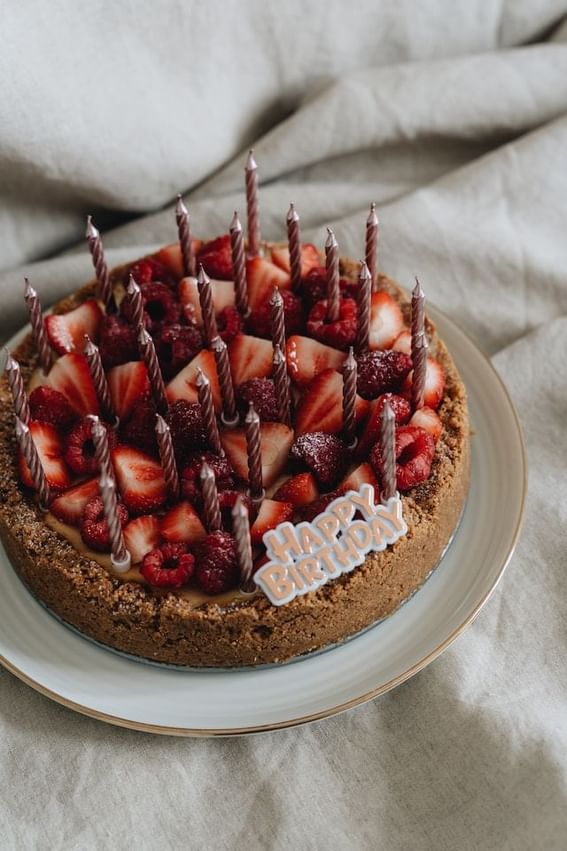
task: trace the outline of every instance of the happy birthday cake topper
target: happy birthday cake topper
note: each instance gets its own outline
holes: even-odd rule
[[[269,561],[256,572],[254,581],[275,606],[285,605],[296,597],[316,590],[323,585],[362,564],[370,551],[382,551],[407,533],[407,526],[402,515],[402,503],[398,493],[383,504],[374,504],[374,486],[363,483],[358,491],[350,491],[331,502],[325,511],[309,522],[302,522],[296,525],[286,521],[264,534],[263,539]]]

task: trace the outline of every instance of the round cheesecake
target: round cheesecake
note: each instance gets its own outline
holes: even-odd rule
[[[430,355],[444,372],[444,388],[436,412],[440,428],[428,477],[401,492],[407,534],[380,552],[370,552],[360,566],[283,605],[274,605],[262,591],[241,591],[238,584],[213,596],[190,582],[183,588],[153,587],[136,564],[125,575],[114,574],[108,553],[94,551],[84,542],[79,529],[39,509],[35,493],[21,483],[11,394],[5,377],[0,384],[0,534],[12,565],[32,593],[56,615],[88,637],[117,650],[149,660],[181,666],[212,668],[249,666],[284,662],[343,641],[392,613],[419,588],[438,563],[457,526],[463,510],[469,486],[469,425],[465,389],[455,366],[432,321],[425,319]],[[40,382],[36,346],[30,334],[13,352],[30,391]],[[410,322],[410,301],[400,287],[385,275],[379,275],[378,290],[397,302],[406,328]],[[54,314],[66,314],[93,297],[96,286],[93,282],[55,306]],[[341,259],[341,279],[356,285],[358,267],[349,259]],[[351,462],[339,478],[346,480],[351,470],[369,461],[344,450]],[[319,489],[319,497],[340,493],[340,481]],[[291,458],[280,479],[298,474],[297,460]],[[112,273],[117,291],[121,289],[127,269],[121,268]],[[299,407],[307,389],[300,385],[293,391]],[[255,550],[256,565],[262,564],[261,547]],[[300,511],[290,517],[294,523],[306,515]],[[165,505],[156,512],[160,516],[169,509]],[[358,426],[359,437],[364,428],[364,418]],[[266,253],[279,247],[266,245]],[[245,487],[236,474],[237,487]],[[278,496],[272,487],[268,497]]]

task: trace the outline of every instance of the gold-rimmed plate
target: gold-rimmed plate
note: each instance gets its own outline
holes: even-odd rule
[[[211,672],[177,671],[136,662],[95,645],[58,622],[30,594],[16,576],[4,552],[0,549],[0,663],[30,686],[63,705],[100,720],[135,729],[164,734],[193,736],[232,735],[278,729],[330,716],[378,696],[412,676],[436,658],[476,616],[493,591],[511,557],[519,534],[526,491],[526,461],[520,427],[510,398],[491,363],[453,322],[432,307],[429,311],[454,358],[468,390],[472,429],[471,487],[462,522],[441,563],[421,589],[391,617],[346,644],[290,665],[255,670]]]

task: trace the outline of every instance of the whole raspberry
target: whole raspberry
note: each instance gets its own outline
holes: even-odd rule
[[[140,570],[142,575],[151,586],[176,589],[181,587],[189,581],[194,571],[194,556],[188,552],[187,544],[181,543],[168,543],[150,551],[144,557]]]
[[[317,516],[325,511],[330,503],[340,495],[337,491],[333,491],[320,497],[309,504],[296,508],[297,515],[300,520],[310,522],[314,520]]]
[[[126,278],[127,283],[131,274],[136,282],[140,285],[158,281],[171,286],[175,286],[175,281],[171,273],[167,267],[159,261],[151,257],[147,257],[131,265],[127,271]]]
[[[291,448],[291,457],[301,462],[313,473],[324,490],[330,489],[343,477],[348,461],[348,453],[345,445],[337,436],[319,432],[302,434],[295,440]]]
[[[293,292],[286,290],[281,290],[280,293],[282,297],[284,310],[285,329],[287,337],[293,334],[300,334],[304,331],[305,325],[305,317],[302,302]],[[250,328],[256,336],[267,338],[271,338],[272,334],[271,327],[271,311],[270,298],[266,298],[257,309],[252,312],[248,320]]]
[[[208,535],[195,549],[196,564],[195,569],[195,580],[200,589],[206,593],[213,595],[222,593],[229,590],[237,585],[239,578],[239,569],[236,550],[236,545],[233,536],[225,532],[217,531]]]
[[[359,395],[368,400],[374,399],[386,391],[396,390],[412,369],[411,357],[404,353],[396,351],[368,351],[357,356],[358,371],[357,376],[357,388]]]
[[[212,469],[215,474],[218,491],[234,488],[234,472],[231,465],[226,456],[218,456],[211,452],[204,451],[192,454],[189,458],[187,464],[183,469],[181,475],[181,483],[183,496],[198,507],[201,503],[200,473],[202,465],[206,462]]]
[[[104,368],[107,370],[113,367],[130,361],[139,359],[139,354],[135,331],[131,325],[121,317],[111,314],[104,317],[100,334],[99,349]]]
[[[206,272],[211,278],[225,280],[233,280],[233,274],[231,242],[229,233],[217,238],[202,245],[197,257],[197,264],[202,264]]]
[[[120,435],[122,441],[151,455],[157,455],[158,449],[155,429],[156,407],[151,397],[145,396],[138,400],[127,420],[120,424]]]
[[[144,305],[144,313],[149,319],[149,326],[152,331],[156,328],[165,325],[177,323],[180,318],[182,310],[181,306],[167,285],[161,282],[154,282],[150,283],[142,284],[140,288]],[[125,310],[129,310],[126,306]]]
[[[32,391],[29,397],[29,402],[31,419],[52,424],[56,428],[61,431],[65,431],[77,420],[77,415],[70,406],[65,396],[58,391],[46,386],[39,386]]]
[[[435,442],[431,435],[421,427],[415,426],[401,426],[396,431],[395,447],[397,488],[401,491],[406,491],[427,480],[430,476],[432,463],[435,452]],[[380,443],[376,443],[370,454],[370,462],[380,480],[382,475],[381,452]]]
[[[237,335],[243,331],[244,327],[244,322],[238,310],[234,307],[225,307],[220,313],[217,318],[217,326],[220,336],[226,344],[230,343]]]
[[[301,282],[301,294],[305,304],[310,308],[315,304],[327,297],[327,276],[325,266],[313,268]],[[342,296],[348,297],[356,299],[358,284],[341,278],[339,282],[340,290]]]
[[[194,325],[181,325],[177,323],[171,325],[165,324],[161,325],[154,335],[154,343],[164,378],[168,380],[172,378],[197,355],[203,347],[203,338],[199,329]]]
[[[178,460],[185,459],[193,450],[206,446],[206,434],[200,405],[196,403],[191,403],[185,400],[176,400],[169,408],[166,418],[171,430],[171,435]]]
[[[92,549],[101,552],[108,552],[110,549],[110,542],[108,526],[105,519],[103,502],[101,496],[96,496],[89,501],[85,506],[81,515],[80,528],[81,536],[85,544]],[[121,526],[124,527],[128,521],[128,512],[123,503],[118,503],[118,514]]]
[[[278,410],[276,394],[274,382],[270,379],[264,378],[253,378],[244,382],[239,386],[237,391],[239,408],[245,413],[249,410],[249,405],[252,402],[257,413],[262,421],[276,422],[278,419]]]
[[[67,436],[65,443],[64,459],[72,471],[80,475],[94,474],[98,472],[98,466],[95,455],[94,444],[92,437],[92,420],[88,417],[84,417],[76,423]],[[109,445],[111,449],[116,443],[116,435],[113,429],[108,425],[104,424],[107,431]]]
[[[339,319],[334,322],[327,322],[327,300],[323,300],[314,305],[310,312],[306,327],[308,334],[325,345],[344,350],[353,344],[356,338],[357,326],[357,305],[353,298],[340,298]]]

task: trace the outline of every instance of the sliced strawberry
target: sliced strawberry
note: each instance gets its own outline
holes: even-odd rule
[[[398,336],[394,342],[392,347],[394,351],[398,351],[411,356],[411,343],[412,339],[410,330],[404,329]]]
[[[209,379],[214,405],[217,412],[221,411],[222,403],[214,355],[211,351],[204,349],[187,364],[169,383],[166,387],[166,394],[169,401],[173,402],[179,399],[183,399],[189,402],[198,402],[198,395],[196,383],[198,376],[199,367]]]
[[[403,329],[404,324],[401,310],[394,298],[384,291],[372,294],[370,314],[369,345],[370,350],[390,348]]]
[[[305,278],[312,269],[319,267],[321,260],[316,246],[310,243],[303,243],[301,249],[301,276]],[[291,272],[289,249],[284,247],[271,248],[271,261],[280,268],[289,273]]]
[[[132,411],[137,401],[146,396],[151,389],[146,367],[143,361],[132,361],[115,367],[106,374],[114,410],[120,419],[127,417]]]
[[[194,543],[199,541],[206,537],[207,533],[197,513],[190,503],[186,501],[181,501],[166,513],[160,521],[160,531],[161,535],[167,542],[176,543],[180,542],[189,543]]]
[[[343,427],[342,399],[343,393],[343,376],[338,372],[332,369],[326,369],[315,376],[307,387],[299,403],[296,414],[296,434],[300,434],[319,431],[331,434],[340,432]],[[355,416],[358,423],[368,412],[369,402],[357,396],[355,408]]]
[[[59,520],[64,523],[75,526],[79,526],[83,509],[88,502],[98,494],[99,486],[98,478],[92,478],[66,491],[52,502],[50,506],[51,513]]]
[[[86,333],[94,343],[98,341],[99,328],[104,315],[95,299],[89,299],[73,310],[65,314],[58,315],[50,314],[45,318],[45,326],[50,343],[58,354],[63,354],[75,350],[82,351],[84,346],[84,337]]]
[[[144,453],[131,447],[122,445],[115,448],[111,454],[118,487],[123,501],[129,510],[138,513],[148,513],[160,507],[166,501],[167,495],[166,485],[160,463]]]
[[[274,494],[273,498],[278,501],[291,503],[295,507],[303,506],[312,502],[318,498],[319,493],[316,481],[312,473],[308,472],[303,472],[292,477],[283,483]]]
[[[264,487],[268,487],[275,482],[287,461],[290,448],[294,438],[293,431],[282,423],[266,423],[261,425],[260,430],[263,481]],[[241,428],[222,432],[221,440],[227,456],[237,475],[243,480],[248,481],[248,461],[245,428]]]
[[[84,355],[73,352],[64,355],[57,360],[49,372],[45,383],[65,396],[74,410],[81,416],[99,413],[99,403],[88,365]]]
[[[286,349],[288,368],[290,376],[296,383],[301,385],[309,383],[317,374],[326,369],[340,369],[344,362],[346,354],[305,336],[293,335],[287,340]]]
[[[424,406],[423,408],[416,410],[409,421],[409,425],[414,426],[418,426],[426,430],[433,438],[436,443],[439,440],[443,427],[442,423],[436,411]]]
[[[411,414],[411,409],[407,400],[398,395],[390,393],[386,393],[371,402],[367,420],[362,434],[356,448],[356,456],[359,458],[366,458],[374,444],[379,440],[380,434],[381,419],[382,411],[385,401],[388,401],[394,413],[395,417],[396,426],[402,425],[408,422]]]
[[[373,469],[369,463],[364,462],[348,474],[337,487],[337,493],[341,494],[351,490],[359,490],[361,484],[371,484],[375,489],[375,502],[379,501],[379,484]]]
[[[270,375],[272,368],[273,349],[271,341],[239,333],[229,345],[229,356],[234,386],[238,387],[246,381],[253,378],[264,378]]]
[[[56,492],[68,488],[71,482],[70,474],[62,456],[64,449],[63,442],[56,429],[50,424],[37,421],[30,421],[28,425],[49,485]],[[19,471],[22,482],[29,487],[35,487],[27,464],[21,451],[18,456]]]
[[[294,512],[294,506],[289,502],[280,502],[268,499],[264,499],[262,503],[257,517],[251,528],[251,539],[252,545],[257,545],[261,543],[264,534],[268,531],[274,528],[284,521],[290,520]]]
[[[173,274],[175,278],[180,279],[184,276],[183,262],[180,244],[179,242],[175,242],[161,248],[155,255],[158,261],[164,265]],[[198,252],[201,245],[201,240],[192,239],[192,246],[194,257]]]
[[[178,293],[179,299],[183,306],[191,309],[191,314],[199,326],[202,326],[202,318],[198,288],[197,283],[197,279],[193,277],[185,277],[179,282]],[[229,280],[219,280],[211,279],[211,289],[214,309],[217,316],[226,308],[234,306],[235,302],[235,290],[233,281]]]
[[[427,358],[427,362],[424,397],[424,405],[434,410],[438,408],[441,402],[443,397],[446,379],[446,373],[444,367],[436,360],[432,358]],[[411,400],[411,394],[413,370],[406,378],[402,387],[402,395],[409,400]]]
[[[291,279],[289,274],[274,264],[260,257],[255,257],[247,260],[246,269],[249,306],[252,311],[256,309],[273,294],[274,287],[284,290],[291,288]]]
[[[159,522],[157,517],[152,514],[147,515],[143,515],[129,522],[123,529],[125,543],[134,564],[139,563],[143,560],[144,556],[158,546],[159,540]]]

